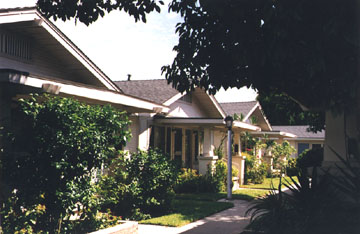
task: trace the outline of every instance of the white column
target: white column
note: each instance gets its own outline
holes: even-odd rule
[[[238,137],[238,155],[241,155],[242,150],[241,145],[242,147],[241,140],[241,132],[239,132]]]
[[[210,130],[210,128],[205,128],[204,131],[204,155],[205,157],[210,156],[214,156],[214,134],[213,130]]]
[[[149,117],[147,116],[139,116],[139,129],[138,144],[138,148],[141,150],[147,150],[149,146],[150,136],[150,129],[148,125],[148,121]]]
[[[204,137],[203,156],[201,157],[199,157],[199,173],[202,174],[206,174],[207,171],[210,164],[210,167],[214,167],[213,166],[218,158],[218,157],[214,155],[214,132],[209,128],[205,128],[204,131]]]

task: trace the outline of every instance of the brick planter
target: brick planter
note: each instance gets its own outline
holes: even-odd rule
[[[137,222],[129,221],[122,221],[122,224],[120,224],[116,226],[89,233],[90,234],[138,234],[138,224]]]

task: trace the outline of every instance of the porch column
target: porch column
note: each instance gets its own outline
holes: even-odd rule
[[[242,150],[241,146],[242,148],[241,137],[241,132],[239,132],[238,137],[239,135],[238,142],[238,155],[241,155]]]
[[[138,144],[138,148],[141,150],[147,150],[149,146],[150,137],[150,133],[148,123],[148,116],[139,116],[139,127]]]
[[[203,148],[204,152],[204,157],[214,156],[214,151],[215,147],[214,146],[214,131],[209,128],[205,128],[204,131],[204,144]]]
[[[210,164],[212,168],[218,158],[218,156],[215,156],[214,153],[214,131],[209,128],[205,128],[204,131],[204,145],[203,149],[204,153],[202,157],[199,157],[199,173],[202,174],[206,174],[206,173]]]

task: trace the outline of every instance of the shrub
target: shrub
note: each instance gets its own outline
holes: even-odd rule
[[[296,176],[298,174],[298,170],[299,170],[297,166],[297,158],[289,158],[287,163],[286,170],[286,174],[289,176]]]
[[[212,169],[209,167],[206,175],[199,175],[196,170],[188,169],[185,168],[181,169],[181,172],[178,177],[176,185],[174,189],[176,193],[193,193],[216,192],[226,191],[227,181],[227,163],[221,160],[218,160],[215,164],[214,168]],[[232,167],[232,175],[237,176],[239,172],[236,167]]]
[[[245,184],[252,183],[259,184],[263,183],[267,174],[268,165],[264,162],[262,162],[255,157],[255,156],[248,154],[244,154],[242,155],[246,156],[245,161],[245,171],[244,182]]]
[[[177,175],[177,171],[173,161],[170,160],[164,155],[158,151],[152,150],[131,154],[128,159],[123,155],[113,161],[112,165],[109,169],[109,173],[101,179],[99,187],[99,193],[106,204],[104,208],[111,208],[116,214],[126,218],[139,219],[149,218],[153,215],[161,214],[171,208],[170,204],[173,196],[173,189]]]
[[[95,220],[98,203],[94,194],[92,183],[92,173],[110,158],[114,156],[114,152],[125,144],[130,135],[128,129],[129,121],[126,113],[117,110],[110,106],[92,106],[81,103],[71,98],[66,98],[34,95],[28,100],[19,99],[19,105],[15,116],[17,121],[9,131],[9,142],[5,148],[1,163],[3,167],[1,171],[2,192],[5,196],[2,212],[2,228],[5,233],[15,233],[21,224],[27,225],[26,229],[34,232],[67,233],[71,227],[67,226],[64,221],[70,218],[75,210],[81,214],[81,220],[93,220],[92,224],[97,225]]]
[[[200,175],[198,175],[196,170],[186,168],[182,168],[180,173],[179,173],[177,181],[175,186],[174,189],[176,193],[190,193],[199,192],[200,182]]]

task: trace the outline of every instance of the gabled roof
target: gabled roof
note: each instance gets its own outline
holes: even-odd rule
[[[114,81],[124,93],[133,96],[141,98],[157,103],[164,105],[169,106],[187,93],[180,93],[179,91],[172,87],[172,85],[167,83],[166,79],[154,79],[150,80],[146,80]],[[204,105],[207,105],[206,111],[209,116],[219,118],[225,118],[225,113],[217,101],[214,96],[208,94],[203,90],[199,88],[195,88],[191,93],[192,95],[196,97],[198,101]]]
[[[318,132],[316,133],[307,131],[307,130],[309,126],[299,125],[295,125],[297,126],[272,126],[273,130],[275,131],[279,131],[291,133],[297,136],[297,138],[317,138],[324,139],[325,137],[325,131]]]
[[[62,61],[67,68],[67,70],[81,75],[83,79],[90,79],[89,84],[97,87],[119,92],[121,91],[90,59],[64,34],[51,22],[40,14],[41,13],[34,7],[25,7],[21,8],[0,9],[0,25],[5,29],[13,33],[20,33],[31,37],[40,42],[45,49],[53,51],[55,56],[62,58]],[[16,67],[3,67],[1,68],[14,69],[19,69]],[[32,73],[33,71],[28,70],[24,72]],[[39,76],[44,74],[35,74]]]
[[[221,107],[225,111],[227,115],[231,115],[232,117],[235,113],[238,115],[243,114],[244,116],[243,122],[247,122],[250,123],[250,121],[249,120],[251,116],[255,116],[258,121],[258,125],[262,128],[262,130],[270,131],[273,129],[272,128],[266,117],[263,112],[259,102],[255,101],[251,101],[247,102],[234,102],[220,103]]]
[[[248,115],[250,111],[252,111],[257,104],[259,102],[255,101],[250,101],[248,102],[234,102],[220,103],[221,106],[226,113],[228,115],[229,115],[233,116],[235,113],[239,115],[239,114],[243,113],[244,117]]]
[[[126,94],[134,96],[148,100],[157,103],[162,104],[169,100],[176,95],[180,93],[170,85],[169,85],[165,79],[154,79],[152,80],[142,80],[120,81],[115,81],[115,84]]]

